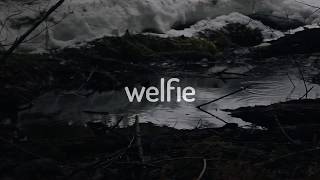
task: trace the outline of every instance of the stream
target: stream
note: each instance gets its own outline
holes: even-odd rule
[[[231,117],[228,112],[222,111],[225,109],[234,109],[247,106],[264,105],[300,98],[305,94],[305,85],[298,68],[291,64],[283,65],[272,65],[256,66],[245,64],[232,67],[225,65],[216,65],[212,67],[208,67],[204,72],[192,72],[198,76],[185,76],[179,77],[181,81],[179,85],[182,87],[190,86],[196,89],[195,102],[190,103],[186,102],[164,102],[152,103],[144,101],[137,103],[130,103],[123,89],[116,91],[110,91],[101,93],[97,93],[89,97],[84,97],[71,94],[63,94],[55,92],[50,92],[45,94],[34,101],[34,108],[20,113],[20,126],[34,133],[40,130],[43,135],[44,127],[59,128],[67,133],[72,132],[67,127],[80,127],[86,130],[86,121],[102,122],[111,125],[118,121],[119,118],[124,117],[119,126],[123,127],[133,124],[135,115],[139,116],[141,122],[151,122],[157,125],[173,127],[179,129],[207,128],[224,126],[224,122],[196,108],[196,106],[203,104],[238,90],[242,87],[249,86],[246,90],[240,92],[229,96],[201,108],[228,122],[232,123],[236,123],[243,127],[251,125],[239,119]],[[303,66],[304,79],[308,79],[318,71],[313,68],[312,63],[308,63]],[[313,87],[312,91],[308,94],[308,98],[319,98],[320,94],[320,86],[308,82],[306,84],[308,88]],[[227,69],[222,76],[216,76],[216,72]],[[160,83],[160,77],[151,82]],[[166,79],[173,77],[169,76]]]

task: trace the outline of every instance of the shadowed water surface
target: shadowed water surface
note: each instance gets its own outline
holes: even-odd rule
[[[31,127],[32,124],[41,124],[47,127],[72,126],[78,125],[86,127],[85,122],[90,121],[100,121],[113,124],[123,115],[124,118],[120,125],[124,126],[132,124],[135,115],[139,115],[141,122],[151,122],[159,125],[163,125],[173,127],[180,129],[190,129],[198,127],[218,127],[224,125],[223,122],[212,116],[197,109],[196,106],[200,105],[238,90],[243,87],[250,86],[245,90],[237,93],[205,106],[202,108],[228,122],[238,123],[241,127],[249,124],[239,119],[231,117],[228,113],[223,111],[223,109],[233,109],[246,106],[263,105],[267,105],[281,101],[301,98],[305,93],[305,86],[297,67],[290,65],[257,67],[245,65],[230,68],[225,72],[229,72],[219,77],[213,74],[226,68],[226,66],[217,66],[209,68],[206,71],[194,73],[196,77],[179,77],[181,81],[179,84],[182,87],[190,86],[196,88],[196,101],[191,103],[183,102],[167,102],[151,103],[144,100],[140,103],[130,103],[128,100],[124,90],[116,91],[112,91],[96,94],[88,98],[74,95],[64,95],[51,92],[40,97],[34,101],[35,106],[30,110],[21,113],[20,120],[22,127]],[[313,87],[312,91],[308,94],[308,98],[318,98],[320,94],[320,88],[317,84],[306,83],[308,88]],[[304,75],[307,80],[312,72],[308,71],[304,68]],[[159,85],[160,79],[156,78],[151,85]],[[176,99],[173,94],[172,99]],[[172,77],[166,77],[167,80]]]

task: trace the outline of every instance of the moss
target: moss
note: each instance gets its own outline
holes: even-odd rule
[[[201,38],[176,37],[168,38],[164,38],[148,35],[138,34],[134,35],[127,34],[121,37],[107,37],[91,42],[89,48],[84,47],[83,51],[86,51],[86,54],[91,54],[100,55],[104,57],[108,57],[125,60],[133,62],[149,61],[151,59],[155,57],[162,57],[163,54],[175,54],[178,52],[182,52],[195,51],[198,53],[208,53],[214,56],[217,52],[217,48],[215,44],[207,39]],[[176,57],[175,60],[180,58]]]
[[[216,45],[216,47],[220,50],[222,50],[226,48],[237,46],[253,46],[262,43],[263,39],[263,37],[260,30],[258,29],[253,29],[245,25],[238,23],[232,23],[227,25],[222,29],[217,31],[208,29],[203,31],[204,32],[200,32],[199,36],[202,38],[206,39]]]
[[[229,47],[233,46],[233,44],[230,38],[229,38],[221,31],[206,30],[202,32],[199,35],[201,38],[206,39],[206,40],[211,42],[216,45],[217,49],[222,50]]]
[[[179,38],[181,39],[177,39],[177,46],[179,50],[179,48],[182,50],[197,50],[203,52],[208,52],[212,54],[215,54],[217,51],[217,49],[214,43],[204,39],[194,38]]]
[[[216,48],[214,44],[204,39],[196,38],[180,37],[164,38],[147,35],[132,35],[134,36],[130,36],[128,40],[133,44],[139,46],[137,47],[141,47],[141,46],[145,48],[150,49],[155,52],[170,52],[174,51],[191,50],[205,51],[213,54],[216,52]],[[126,39],[129,37],[123,37],[122,38]]]

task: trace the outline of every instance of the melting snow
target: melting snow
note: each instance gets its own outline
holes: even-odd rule
[[[44,23],[33,33],[19,50],[29,51],[50,48],[58,48],[90,40],[107,35],[115,36],[122,35],[127,29],[131,32],[140,32],[146,29],[154,29],[163,32],[170,36],[182,35],[191,36],[205,28],[219,29],[229,22],[247,23],[250,19],[244,15],[260,12],[267,14],[297,19],[305,22],[308,24],[315,24],[320,22],[319,13],[315,12],[316,8],[299,3],[294,0],[265,0],[261,1],[251,0],[129,0],[66,0],[65,4],[61,7]],[[55,1],[54,0],[42,1],[38,0],[31,4],[23,1],[0,1],[0,43],[8,47],[15,39],[29,28],[40,15],[40,12],[49,8]],[[281,32],[272,30],[261,23],[257,21],[253,21],[247,25],[261,29],[266,39],[271,39],[276,37],[283,36]],[[177,23],[187,23],[200,21],[191,27],[181,31],[170,30],[173,25]],[[303,1],[315,6],[320,6],[319,0],[305,0]]]

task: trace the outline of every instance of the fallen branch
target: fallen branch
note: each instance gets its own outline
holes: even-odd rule
[[[196,107],[198,109],[203,112],[208,114],[223,122],[223,123],[228,124],[228,122],[217,116],[203,109],[202,108],[202,107],[210,104],[225,98],[232,95],[236,94],[247,89],[250,86],[245,86],[247,87],[243,87],[238,90],[235,91],[223,96],[208,102],[200,105]]]
[[[7,58],[12,54],[15,50],[30,34],[44,21],[59,7],[63,4],[65,0],[59,0],[56,4],[51,7],[40,20],[35,23],[30,29],[26,31],[23,35],[16,39],[16,40],[10,48],[6,51],[1,59],[2,62],[5,63],[6,63]]]

